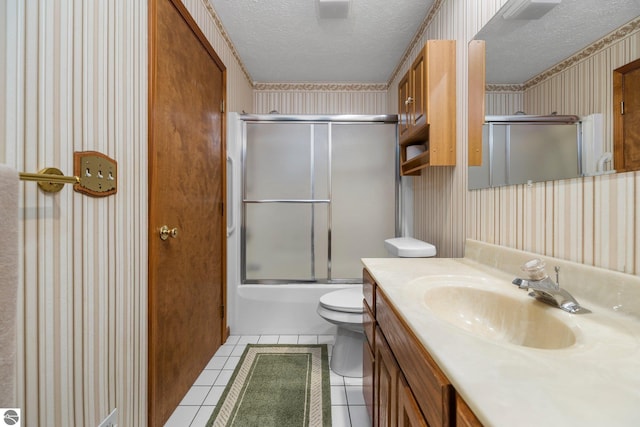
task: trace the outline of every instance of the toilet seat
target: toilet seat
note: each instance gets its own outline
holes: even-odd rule
[[[363,313],[364,310],[363,305],[363,301],[364,297],[361,286],[356,286],[358,287],[349,288],[328,293],[320,297],[319,303],[323,307],[330,310],[347,313]]]

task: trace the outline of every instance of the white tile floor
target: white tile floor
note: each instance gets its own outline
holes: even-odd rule
[[[274,344],[328,344],[330,356],[334,337],[329,335],[266,335],[245,336],[231,336],[217,352],[207,365],[167,422],[164,427],[204,427],[213,411],[229,379],[245,348],[247,343]],[[333,427],[370,427],[371,423],[366,409],[362,392],[362,379],[343,377],[331,372],[330,380],[331,384],[332,421]]]

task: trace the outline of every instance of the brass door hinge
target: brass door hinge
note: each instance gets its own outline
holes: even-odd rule
[[[221,318],[224,319],[225,315],[225,307],[226,306],[222,305],[220,307]]]
[[[220,112],[223,113],[225,112],[225,104],[224,100],[221,100],[220,105]]]
[[[621,104],[621,115],[624,115],[624,101],[622,101]]]

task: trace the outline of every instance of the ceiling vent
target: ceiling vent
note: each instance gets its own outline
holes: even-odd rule
[[[534,20],[540,18],[556,6],[561,3],[561,0],[510,0],[504,8],[503,18],[507,20]]]
[[[318,11],[318,15],[320,19],[345,19],[348,17],[350,4],[350,0],[317,0]]]

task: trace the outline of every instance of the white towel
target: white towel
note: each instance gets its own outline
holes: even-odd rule
[[[16,320],[18,273],[18,210],[19,188],[19,176],[17,171],[0,163],[0,228],[2,235],[0,246],[0,300],[2,304],[0,311],[0,408],[15,408],[17,403],[16,394]]]

